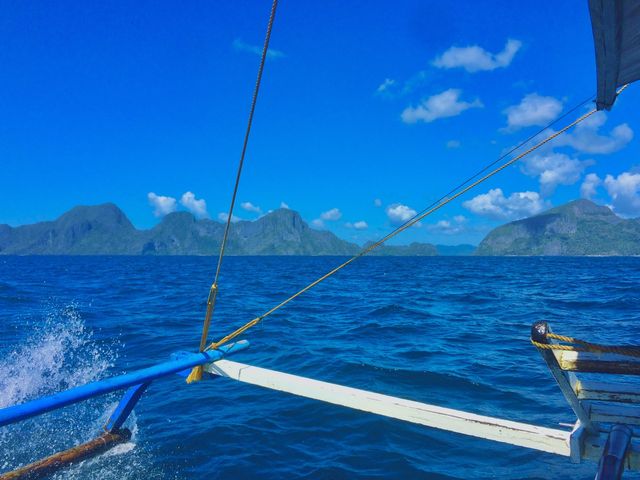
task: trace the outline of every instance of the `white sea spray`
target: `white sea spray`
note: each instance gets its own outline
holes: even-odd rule
[[[92,331],[84,323],[79,305],[71,304],[63,307],[49,306],[42,322],[28,321],[23,328],[29,333],[20,344],[13,345],[8,354],[0,360],[0,408],[17,404],[103,378],[108,375],[115,365],[119,345],[117,341],[97,341]],[[0,471],[10,470],[53,453],[89,440],[99,434],[110,413],[118,403],[118,393],[90,400],[0,429]],[[100,456],[59,472],[52,478],[135,478],[146,468],[141,465],[143,456],[132,453],[136,446],[137,428],[135,412],[129,418],[125,426],[133,432],[131,440],[120,445]],[[106,463],[108,457],[118,457],[110,459],[108,469]]]

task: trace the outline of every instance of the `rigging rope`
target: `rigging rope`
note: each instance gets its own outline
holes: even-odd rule
[[[587,103],[595,101],[595,95],[590,95],[563,114],[521,142],[481,169],[453,188],[448,192],[430,204],[411,218],[409,221],[448,197],[467,184],[513,153],[534,139],[539,135],[564,119]]]
[[[640,357],[640,347],[636,346],[616,346],[596,344],[572,337],[557,334],[548,332],[545,337],[558,340],[566,344],[548,343],[541,343],[531,339],[533,345],[541,349],[599,353],[610,353],[627,356]]]
[[[256,81],[253,93],[249,115],[239,162],[232,196],[227,217],[216,269],[214,279],[208,295],[206,311],[199,347],[199,351],[204,351],[206,346],[210,326],[215,306],[218,289],[218,282],[226,246],[241,176],[243,166],[247,148],[260,87],[267,55],[273,25],[278,4],[278,0],[273,0],[269,18]],[[198,366],[193,368],[190,374],[187,378],[187,383],[198,381],[202,378],[203,366]]]
[[[365,255],[400,233],[414,225],[429,215],[437,211],[449,203],[518,161],[580,123],[596,113],[598,109],[592,109],[558,131],[547,137],[515,157],[509,160],[451,196],[447,195],[424,210],[379,240],[317,279],[261,315],[251,320],[216,342],[211,343],[205,350],[215,349],[235,338],[259,323],[265,318],[278,310],[296,298],[333,275],[359,258]],[[470,178],[476,177],[498,162],[503,156]],[[619,95],[628,85],[624,85],[618,92]],[[466,180],[462,185],[466,184],[470,180]],[[525,145],[528,140],[519,145]],[[538,136],[539,132],[531,138]]]

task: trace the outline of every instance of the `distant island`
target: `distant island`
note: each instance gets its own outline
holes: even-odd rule
[[[167,215],[154,227],[148,230],[137,230],[122,211],[114,204],[108,203],[104,205],[75,207],[54,221],[44,222],[16,227],[0,224],[0,255],[217,255],[224,230],[223,223],[208,219],[197,220],[190,212],[175,212]],[[281,208],[252,221],[239,221],[233,224],[230,234],[227,252],[231,255],[353,255],[362,249],[358,245],[341,239],[331,232],[311,229],[296,211]],[[413,243],[406,246],[384,246],[376,251],[377,255],[403,256],[466,255],[473,253],[475,247],[470,245],[450,246],[437,246],[429,244]]]
[[[153,229],[137,230],[123,212],[113,203],[94,206],[77,206],[53,221],[15,227],[0,224],[0,255],[216,255],[219,249],[224,227],[223,223],[209,219],[198,220],[189,212],[176,212],[166,215]],[[508,223],[492,230],[476,248],[471,245],[448,246],[425,243],[412,243],[408,245],[383,245],[370,255],[401,256],[475,255],[480,256],[539,256],[586,255],[621,256],[640,255],[640,219],[624,219],[616,215],[607,207],[597,205],[587,200],[577,200],[528,218]],[[296,211],[281,208],[252,221],[237,221],[231,229],[227,252],[231,255],[325,255],[347,256],[358,253],[363,247],[339,238],[331,232],[312,229]]]
[[[624,219],[615,215],[609,207],[597,205],[590,201],[582,199],[571,202],[525,219],[508,223],[491,231],[478,246],[475,255],[492,256],[502,256],[506,255],[521,256],[629,256],[640,255],[640,219]]]

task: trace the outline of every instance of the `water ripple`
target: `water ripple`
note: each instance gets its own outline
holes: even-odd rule
[[[235,360],[453,408],[554,427],[573,416],[528,339],[530,324],[543,318],[550,321],[556,331],[607,343],[636,343],[640,335],[637,286],[640,280],[640,258],[401,258],[367,257],[273,315],[248,335],[252,346]],[[188,386],[178,376],[155,382],[137,407],[130,426],[136,430],[131,444],[59,474],[56,478],[92,479],[201,478],[395,478],[456,479],[593,477],[594,464],[572,465],[562,458],[443,432],[221,379]],[[171,352],[197,347],[214,260],[206,257],[2,257],[0,271],[0,404],[11,404],[108,375],[142,367],[167,359]],[[219,337],[261,313],[340,262],[339,258],[230,257],[226,259],[211,337]],[[118,397],[111,396],[0,431],[0,470],[11,469],[40,455],[94,437]]]

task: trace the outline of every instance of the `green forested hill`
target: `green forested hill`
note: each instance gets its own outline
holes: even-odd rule
[[[636,219],[624,219],[615,215],[608,207],[596,205],[589,200],[577,200],[526,219],[515,221],[496,228],[485,237],[476,250],[477,255],[640,255],[640,221]]]

